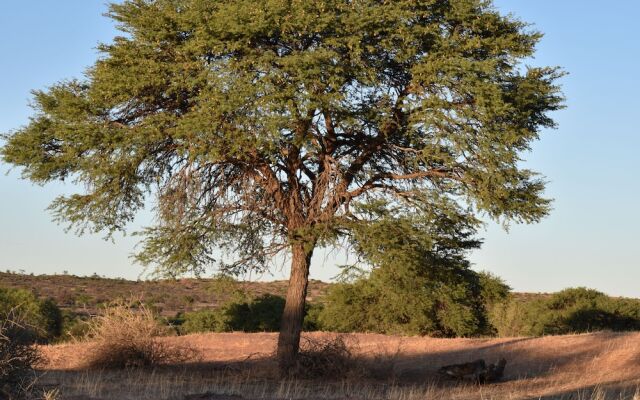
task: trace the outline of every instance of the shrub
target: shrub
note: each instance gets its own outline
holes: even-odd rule
[[[367,223],[361,223],[351,231],[350,243],[354,252],[371,270],[357,274],[346,274],[348,279],[330,289],[324,309],[318,318],[324,328],[343,332],[362,331],[396,334],[427,334],[439,336],[466,336],[490,334],[494,331],[488,321],[485,297],[492,299],[508,292],[509,288],[503,282],[488,274],[482,275],[470,269],[470,264],[465,258],[468,250],[479,247],[480,242],[474,238],[476,221],[465,217],[455,205],[449,203],[443,210],[425,209],[416,214],[406,214],[402,207],[394,208],[381,201],[353,205],[359,214],[367,217]]]
[[[41,360],[40,354],[32,344],[33,338],[32,329],[28,325],[18,307],[0,315],[0,399],[22,399],[28,397],[37,378],[35,367]]]
[[[547,309],[541,334],[561,334],[575,332],[585,332],[601,330],[610,330],[619,331],[640,329],[640,301],[634,300],[613,298],[595,290],[584,288],[570,288],[554,294],[547,302]]]
[[[490,308],[489,315],[490,324],[496,329],[497,336],[504,337],[527,336],[531,336],[536,329],[535,325],[539,322],[537,318],[542,312],[542,302],[538,300],[525,300],[510,295],[507,300],[501,303],[495,304]]]
[[[261,332],[278,331],[280,328],[281,320],[285,305],[285,299],[280,296],[269,294],[264,294],[252,300],[249,304],[248,314],[243,324],[241,319],[237,319],[238,322],[237,327],[241,327],[244,332]]]
[[[84,338],[88,334],[89,326],[89,315],[78,313],[66,310],[62,314],[62,334],[58,339],[61,341],[80,339]]]
[[[52,299],[46,299],[39,302],[39,313],[41,317],[41,323],[45,333],[44,339],[47,341],[51,341],[60,337],[63,332],[63,315],[60,309]]]
[[[479,274],[471,270],[464,264],[455,266],[435,265],[416,268],[404,265],[387,265],[376,268],[368,275],[358,279],[351,283],[338,283],[329,290],[324,309],[320,312],[319,319],[320,326],[325,329],[341,332],[376,332],[390,334],[415,334],[441,336],[467,336],[491,334],[496,330],[490,325],[487,310],[488,302],[496,302],[510,290],[502,281],[488,274]]]
[[[306,303],[305,308],[305,316],[303,322],[303,330],[308,332],[312,331],[316,331],[323,330],[323,326],[320,320],[320,316],[324,309],[324,305],[321,303]]]
[[[622,331],[627,330],[640,330],[640,301],[635,299],[627,299],[613,298],[595,290],[584,288],[569,288],[554,294],[548,298],[542,299],[527,300],[512,298],[504,304],[494,307],[491,313],[491,321],[497,328],[499,336],[535,336],[551,334],[558,334],[577,333],[604,330]]]
[[[269,294],[265,294],[250,301],[232,301],[215,310],[201,310],[184,314],[184,321],[180,328],[180,333],[213,332],[243,331],[248,332],[279,331],[281,318],[284,309],[285,299],[279,296]]]
[[[30,291],[22,289],[0,288],[0,315],[8,315],[14,309],[19,309],[21,316],[25,325],[25,334],[30,334],[33,340],[39,342],[49,342],[59,337],[62,332],[62,326],[63,320],[61,311],[55,303],[50,299],[40,300]]]
[[[362,372],[354,356],[352,349],[356,348],[358,344],[357,340],[354,336],[346,335],[339,335],[332,338],[324,339],[318,339],[306,337],[301,338],[300,352],[296,362],[296,366],[292,370],[292,375],[299,378],[343,378],[350,375],[361,375]]]
[[[87,338],[94,342],[86,358],[85,363],[88,368],[112,368],[147,367],[188,361],[197,357],[197,353],[194,349],[187,347],[175,347],[158,340],[159,336],[166,336],[169,332],[169,328],[160,324],[150,310],[143,305],[132,307],[124,302],[116,302],[107,307],[102,315],[93,318],[89,323]]]
[[[180,325],[179,332],[183,334],[207,332],[225,332],[231,330],[228,324],[227,318],[222,310],[198,310],[200,311],[189,312],[184,314],[182,324]]]

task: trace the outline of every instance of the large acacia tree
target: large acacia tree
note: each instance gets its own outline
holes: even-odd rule
[[[487,0],[127,0],[111,5],[107,15],[117,22],[122,35],[98,47],[102,54],[82,79],[65,81],[34,93],[35,112],[29,124],[6,135],[1,157],[7,162],[22,167],[24,177],[39,183],[68,179],[81,183],[79,193],[56,199],[51,206],[56,216],[83,230],[114,232],[123,229],[150,197],[157,215],[155,225],[145,228],[138,260],[170,275],[201,270],[215,262],[233,271],[263,268],[281,251],[291,255],[291,272],[278,348],[281,367],[287,371],[297,356],[311,257],[316,246],[334,244],[368,222],[367,204],[387,205],[405,216],[438,210],[467,216],[479,212],[508,221],[536,222],[548,212],[550,202],[541,195],[545,184],[535,173],[521,167],[521,155],[537,137],[541,128],[555,125],[548,113],[561,107],[562,99],[556,81],[561,73],[555,68],[526,68],[520,63],[532,54],[541,35],[514,18],[500,15]]]

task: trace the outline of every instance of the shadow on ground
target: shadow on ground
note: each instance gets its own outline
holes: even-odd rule
[[[232,361],[211,361],[161,367],[153,370],[109,371],[48,371],[46,384],[51,387],[76,385],[77,394],[62,399],[83,400],[144,398],[122,396],[106,397],[98,390],[90,391],[96,380],[107,388],[102,391],[108,393],[110,383],[115,393],[126,389],[118,386],[157,379],[157,385],[167,384],[165,392],[143,399],[217,400],[297,398],[293,396],[269,396],[268,393],[280,393],[283,385],[297,385],[311,394],[330,387],[339,389],[351,385],[349,399],[400,398],[393,395],[403,391],[417,393],[418,388],[429,394],[429,399],[507,399],[580,400],[633,399],[640,381],[638,345],[634,345],[640,338],[634,334],[602,332],[595,334],[557,337],[473,340],[453,342],[445,339],[420,342],[420,338],[387,338],[386,351],[380,353],[373,345],[365,346],[356,352],[357,364],[362,367],[351,376],[327,379],[280,381],[277,376],[277,364],[273,358],[264,354],[251,356]],[[470,382],[460,382],[440,377],[436,371],[444,365],[466,362],[481,358],[491,363],[503,357],[507,360],[504,379],[497,383],[478,386]],[[181,393],[177,388],[173,394],[171,385],[181,385],[186,389]],[[304,399],[330,398],[309,396]],[[361,394],[366,390],[377,395]],[[398,344],[398,350],[394,351],[393,343]],[[245,393],[243,398],[233,393]],[[261,388],[265,396],[259,395]]]

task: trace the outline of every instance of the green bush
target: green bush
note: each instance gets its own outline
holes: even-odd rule
[[[281,318],[284,309],[285,299],[279,296],[269,294],[265,294],[247,302],[230,302],[217,309],[188,312],[183,315],[183,321],[180,327],[180,332],[184,334],[200,332],[218,332],[241,331],[248,332],[279,331]]]
[[[334,286],[329,290],[325,306],[319,313],[319,326],[324,330],[331,330],[341,332],[376,332],[380,333],[412,335],[416,334],[452,337],[457,336],[468,336],[492,334],[494,330],[489,323],[485,305],[486,300],[482,291],[483,283],[490,282],[497,286],[505,286],[499,293],[506,293],[509,289],[499,279],[485,274],[479,274],[464,268],[450,274],[448,280],[432,278],[398,266],[394,269],[377,269],[365,278],[361,278],[352,283],[341,283]],[[496,297],[490,301],[497,301]]]
[[[24,320],[29,327],[28,331],[31,336],[33,341],[42,342],[49,342],[59,337],[62,333],[63,319],[61,311],[55,303],[50,299],[40,300],[30,291],[22,289],[0,288],[0,315],[7,315],[14,309],[19,308]]]
[[[501,337],[532,336],[536,332],[540,330],[540,321],[538,317],[543,313],[544,308],[543,301],[538,299],[532,300],[527,300],[510,295],[507,300],[501,303],[495,304],[489,309],[489,320],[491,324],[496,330],[496,334]]]
[[[62,333],[58,340],[62,342],[85,337],[89,329],[89,315],[76,313],[65,309],[62,313]]]
[[[313,331],[325,330],[320,320],[320,316],[324,309],[324,305],[321,303],[306,303],[305,308],[305,316],[303,322],[303,330],[308,332]]]
[[[495,333],[488,320],[487,306],[505,297],[510,288],[493,275],[472,271],[466,257],[468,251],[481,245],[474,237],[477,221],[469,218],[454,204],[443,199],[443,210],[425,209],[417,214],[404,214],[402,206],[395,210],[384,203],[374,202],[355,206],[359,214],[366,217],[370,222],[356,226],[350,239],[353,250],[370,270],[359,275],[346,274],[347,280],[331,288],[327,296],[324,309],[318,319],[323,328],[343,332],[374,332],[409,335],[460,336],[488,335]]]
[[[488,303],[498,301],[508,293],[509,289],[500,279],[488,274],[481,274],[471,270],[465,254],[471,249],[479,247],[480,242],[474,239],[476,221],[465,217],[455,205],[448,203],[444,213],[430,208],[417,215],[404,215],[402,209],[391,211],[375,202],[357,206],[361,215],[366,215],[370,222],[354,227],[351,242],[354,252],[371,268],[369,272],[357,274],[346,274],[348,280],[331,288],[328,293],[324,310],[320,313],[319,320],[323,328],[343,332],[375,332],[391,334],[415,334],[441,336],[467,336],[492,334],[494,330],[489,323],[486,307]]]
[[[228,319],[223,310],[198,310],[200,311],[188,312],[183,315],[183,321],[178,330],[183,334],[209,332],[226,332],[232,330],[228,322]]]
[[[640,330],[640,300],[633,299],[613,298],[595,290],[581,287],[566,289],[552,295],[548,298],[528,300],[511,298],[506,302],[495,306],[491,312],[491,321],[500,336],[536,336],[554,334],[562,334],[588,332],[602,330],[624,331],[631,330]]]
[[[40,300],[39,312],[44,330],[46,332],[45,339],[50,341],[59,338],[63,332],[63,315],[60,309],[52,299]]]
[[[284,311],[285,303],[285,299],[280,296],[269,294],[264,294],[252,300],[248,305],[248,312],[246,315],[242,313],[239,314],[240,318],[236,318],[234,326],[246,332],[259,332],[278,331],[280,328],[282,315]]]

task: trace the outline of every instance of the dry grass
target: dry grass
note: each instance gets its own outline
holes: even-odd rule
[[[153,312],[142,304],[137,304],[132,308],[128,302],[119,301],[106,308],[102,315],[95,317],[89,324],[87,335],[87,346],[81,358],[85,368],[93,369],[142,367],[149,367],[187,362],[197,358],[197,351],[186,343],[179,345],[170,345],[159,340],[159,337],[166,336],[169,332],[168,328],[158,323]]]
[[[46,346],[42,349],[50,360],[45,383],[59,388],[65,399],[222,399],[230,395],[239,395],[249,399],[437,399],[558,399],[573,400],[640,399],[640,333],[602,333],[533,338],[481,339],[443,339],[355,334],[358,345],[348,348],[353,357],[370,371],[371,365],[380,369],[373,376],[358,378],[338,377],[333,379],[280,381],[275,378],[275,363],[270,356],[276,344],[276,334],[265,333],[253,334],[234,333],[224,334],[206,334],[161,338],[169,346],[187,343],[201,351],[202,362],[149,370],[86,371],[81,369],[80,354],[88,349],[86,344]],[[440,366],[464,362],[480,358],[493,362],[503,356],[508,362],[504,380],[499,383],[480,386],[443,380],[435,373]],[[313,333],[304,336],[317,342],[334,338],[335,334]]]
[[[315,378],[324,379],[333,379],[356,378],[362,376],[363,369],[355,356],[358,346],[358,342],[354,335],[334,335],[327,337],[313,337],[307,336],[301,338],[300,353],[295,367],[291,375],[293,377],[311,379]]]

